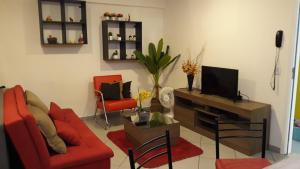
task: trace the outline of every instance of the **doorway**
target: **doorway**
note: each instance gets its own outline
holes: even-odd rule
[[[293,72],[293,77],[292,92],[291,104],[290,111],[291,109],[290,115],[289,130],[289,134],[287,148],[287,154],[295,153],[296,154],[300,154],[300,76],[299,78],[300,72],[299,66],[300,64],[300,5],[299,3],[298,11],[298,15],[297,32],[296,37],[297,35],[296,42],[296,48],[294,61]]]
[[[293,153],[300,154],[300,79],[298,75],[299,75],[299,68],[295,79],[294,86],[295,86],[294,89],[295,90],[294,95],[294,99],[292,111],[292,115],[290,123],[291,132],[290,137],[290,145],[288,151],[288,153]],[[299,65],[299,61],[296,62],[298,62],[297,64]]]

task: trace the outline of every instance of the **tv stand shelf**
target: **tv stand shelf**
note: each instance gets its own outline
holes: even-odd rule
[[[174,114],[174,118],[179,121],[180,121],[182,125],[198,133],[213,139],[215,138],[215,123],[217,118],[221,121],[234,121],[257,122],[262,122],[263,119],[266,118],[268,123],[267,132],[267,146],[268,148],[269,141],[270,119],[271,105],[257,102],[253,101],[234,101],[218,96],[200,94],[200,90],[195,89],[191,92],[184,88],[174,90],[175,99]],[[236,150],[248,155],[252,155],[257,153],[261,151],[261,144],[259,140],[233,140],[224,140],[222,143]],[[223,125],[219,127],[223,128],[230,127],[241,128],[258,129],[258,126],[245,124],[240,124],[238,125]],[[233,134],[237,134],[241,131],[237,131]]]

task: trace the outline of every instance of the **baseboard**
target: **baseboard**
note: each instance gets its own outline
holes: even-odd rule
[[[92,115],[90,116],[80,117],[80,119],[85,120],[89,120],[94,119],[94,115]]]
[[[277,153],[280,153],[280,148],[272,145],[269,145],[269,150]]]

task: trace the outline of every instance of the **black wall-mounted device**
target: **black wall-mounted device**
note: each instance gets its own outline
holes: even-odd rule
[[[281,48],[282,46],[283,36],[283,32],[284,31],[281,30],[277,31],[276,36],[276,46],[277,48]]]
[[[282,46],[283,40],[283,33],[285,33],[281,30],[278,30],[276,34],[275,42],[276,48],[276,53],[274,69],[272,75],[271,82],[270,80],[270,85],[273,91],[277,90],[276,89],[276,76],[279,74],[275,72],[278,72],[278,64],[280,55],[280,51]]]

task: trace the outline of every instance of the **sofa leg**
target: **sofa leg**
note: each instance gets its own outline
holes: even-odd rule
[[[106,123],[105,128],[105,130],[108,130],[111,126],[111,124],[110,123]]]
[[[104,109],[104,113],[106,125],[105,128],[106,130],[110,128],[111,124],[110,126],[110,123],[108,122],[107,113]]]
[[[98,109],[98,107],[96,106],[94,114],[94,119],[96,120],[97,113]]]

